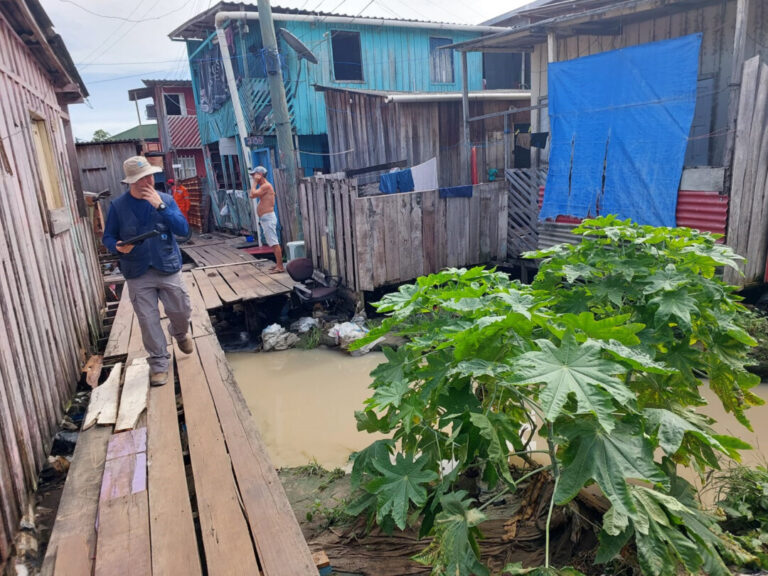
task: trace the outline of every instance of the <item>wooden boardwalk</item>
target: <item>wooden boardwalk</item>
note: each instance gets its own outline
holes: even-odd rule
[[[96,425],[80,434],[42,570],[42,575],[176,575],[180,574],[298,576],[318,573],[301,531],[251,415],[212,328],[201,292],[193,288],[192,332],[196,350],[187,356],[169,342],[175,369],[167,386],[149,389],[146,414],[142,414],[133,430],[116,433],[112,425]],[[120,411],[125,407],[129,379],[135,378],[134,360],[145,356],[135,315],[124,291],[105,356],[125,358],[126,369]],[[194,275],[186,272],[187,283],[194,284]]]

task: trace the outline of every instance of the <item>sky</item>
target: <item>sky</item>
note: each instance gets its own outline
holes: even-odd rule
[[[101,129],[115,134],[139,124],[135,104],[128,100],[128,90],[143,87],[141,79],[189,79],[189,70],[183,42],[171,42],[168,33],[195,15],[214,5],[216,0],[69,0],[42,0],[42,4],[57,31],[62,37],[90,94],[86,103],[70,106],[70,112],[75,139],[90,140],[94,131]],[[527,3],[530,0],[477,0],[470,4],[463,0],[280,0],[272,5],[345,14],[390,18],[394,17],[460,23],[477,24]],[[142,114],[145,102],[140,102]]]

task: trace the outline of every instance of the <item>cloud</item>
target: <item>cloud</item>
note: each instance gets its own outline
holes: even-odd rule
[[[136,23],[98,17],[62,0],[42,0],[43,6],[66,45],[90,93],[90,107],[84,104],[70,107],[74,135],[81,139],[90,139],[94,130],[101,128],[113,134],[137,124],[135,104],[128,101],[127,90],[142,86],[141,78],[189,79],[189,72],[184,43],[169,41],[168,33],[190,18],[214,4],[216,0],[170,0],[160,3],[155,0],[76,0],[77,4],[94,12],[136,20],[156,17],[174,11],[161,19]],[[326,10],[355,15],[365,8],[363,15],[390,18],[406,18],[476,24],[524,4],[528,0],[480,0],[473,3],[470,10],[464,0],[377,0],[371,4],[366,0],[285,0],[274,4],[283,7]]]

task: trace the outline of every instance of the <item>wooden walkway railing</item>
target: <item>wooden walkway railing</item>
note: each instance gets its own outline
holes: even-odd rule
[[[42,570],[42,575],[177,575],[234,575],[299,576],[319,573],[245,401],[215,335],[191,272],[184,273],[193,295],[192,331],[196,349],[188,356],[169,343],[176,372],[165,386],[148,390],[148,410],[133,430],[114,434],[112,425],[96,425],[80,434]],[[106,363],[124,360],[127,367],[144,356],[138,324],[129,299],[123,295],[107,349]],[[190,461],[185,467],[185,449]]]
[[[306,248],[315,266],[329,274],[341,276],[346,286],[355,291],[370,290],[384,285],[410,281],[419,276],[436,272],[445,267],[460,267],[505,260],[507,253],[507,190],[505,181],[474,186],[472,198],[440,198],[437,190],[364,197],[358,197],[355,181],[317,177],[302,180],[299,191]]]

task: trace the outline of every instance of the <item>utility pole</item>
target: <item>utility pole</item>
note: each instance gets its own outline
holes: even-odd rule
[[[268,80],[273,113],[275,120],[279,154],[278,164],[285,170],[288,188],[285,192],[287,204],[291,209],[291,214],[285,216],[291,219],[290,229],[297,235],[298,239],[303,239],[300,226],[301,219],[299,213],[297,169],[296,155],[283,78],[272,15],[270,0],[258,0],[258,13],[263,46],[266,56]]]

